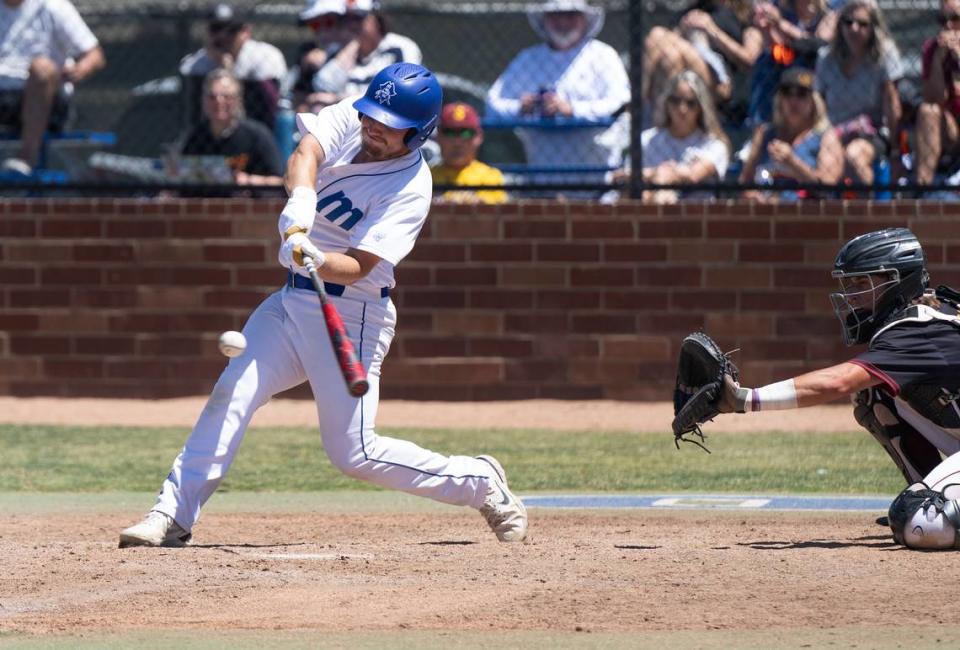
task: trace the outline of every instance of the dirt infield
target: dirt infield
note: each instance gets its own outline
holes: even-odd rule
[[[943,597],[943,586],[960,581],[960,567],[942,554],[909,552],[892,544],[888,530],[873,523],[877,513],[789,513],[709,511],[531,511],[531,540],[519,545],[498,544],[476,512],[429,504],[394,512],[392,507],[288,509],[256,506],[236,493],[234,512],[211,507],[195,530],[195,545],[185,549],[116,549],[117,532],[134,520],[151,501],[149,495],[107,506],[103,494],[83,508],[10,507],[0,532],[0,645],[8,634],[19,641],[65,638],[64,645],[110,633],[118,648],[131,645],[138,634],[155,641],[177,631],[176,646],[237,645],[239,637],[215,635],[270,632],[272,642],[289,634],[313,647],[478,647],[490,645],[490,632],[503,647],[732,647],[788,647],[819,646],[899,647],[898,621],[913,625],[911,647],[935,646],[957,638],[953,600]],[[379,424],[394,426],[548,427],[562,429],[662,429],[669,426],[670,406],[615,403],[493,403],[465,405],[384,402]],[[0,421],[189,426],[203,400],[152,402],[77,400],[0,400]],[[848,406],[805,410],[804,417],[764,420],[766,429],[852,430]],[[304,425],[313,421],[312,403],[274,402],[259,413],[253,424]],[[737,420],[760,428],[761,417]],[[412,632],[429,635],[401,643]]]
[[[465,422],[472,428],[489,428],[573,430],[669,431],[673,405],[666,403],[638,403],[634,402],[537,400],[469,403],[393,401],[380,402],[378,425],[401,427],[462,428]],[[0,397],[0,423],[103,424],[138,426],[191,426],[205,403],[205,398],[197,397],[162,400],[125,400],[25,398]],[[840,404],[783,412],[752,413],[748,416],[724,416],[709,424],[711,432],[736,431],[848,431],[858,429],[849,406]],[[316,420],[315,405],[308,400],[273,400],[256,413],[251,426],[311,426]]]
[[[197,545],[186,549],[116,549],[115,532],[128,523],[127,517],[106,513],[92,521],[89,515],[18,515],[7,521],[0,542],[4,582],[17,588],[3,597],[0,628],[30,634],[176,628],[203,630],[244,629],[351,631],[454,630],[580,630],[600,632],[866,626],[882,626],[894,621],[954,621],[954,602],[942,596],[942,586],[960,579],[960,567],[937,554],[912,553],[893,546],[887,534],[862,514],[659,513],[536,513],[529,544],[499,545],[475,513],[446,509],[438,513],[334,515],[272,514],[211,514],[198,529]],[[920,575],[938,575],[937,581],[917,581]]]

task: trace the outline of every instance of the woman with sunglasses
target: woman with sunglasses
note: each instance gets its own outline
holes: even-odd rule
[[[955,157],[960,155],[960,137],[957,132],[960,119],[960,0],[943,0],[939,20],[941,28],[938,34],[924,42],[922,50],[922,81],[923,101],[918,109],[916,126],[917,184],[930,185],[942,155],[949,154]]]
[[[773,101],[773,119],[771,123],[762,125],[755,130],[750,145],[750,150],[739,179],[741,183],[759,183],[787,187],[799,184],[818,184],[833,185],[838,183],[842,172],[843,154],[839,139],[829,121],[823,99],[814,89],[814,74],[805,68],[790,68],[783,74]],[[780,200],[794,200],[806,197],[811,193],[801,191],[780,191]],[[764,201],[774,197],[751,190],[744,193],[744,197]]]
[[[835,125],[843,146],[848,177],[863,184],[872,184],[874,180],[874,162],[892,151],[897,143],[898,126],[901,115],[901,103],[893,80],[903,75],[899,54],[889,36],[879,9],[873,0],[851,0],[840,10],[839,19],[840,26],[829,50],[821,54],[816,67],[816,88],[824,98],[831,123]]]
[[[727,137],[721,128],[710,93],[704,81],[693,70],[685,70],[672,78],[667,85],[658,105],[655,119],[657,126],[646,130],[640,135],[644,166],[643,177],[645,183],[694,185],[718,182],[726,172],[729,161],[730,146]],[[681,196],[677,190],[668,189],[644,193],[644,199],[661,203],[674,202]],[[684,191],[683,198],[712,196],[709,192]]]

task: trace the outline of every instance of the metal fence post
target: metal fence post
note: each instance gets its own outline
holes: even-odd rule
[[[642,75],[644,52],[643,15],[646,3],[642,0],[635,0],[629,3],[630,44],[629,57],[630,62],[631,98],[631,124],[630,155],[632,172],[629,179],[629,197],[635,199],[640,199],[643,191],[643,179],[642,175],[643,161],[641,142],[641,135],[643,118],[642,95]]]

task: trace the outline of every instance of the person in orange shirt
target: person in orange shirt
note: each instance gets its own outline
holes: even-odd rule
[[[477,111],[468,104],[457,102],[447,104],[443,107],[439,121],[438,140],[441,150],[442,162],[431,170],[435,186],[450,185],[479,185],[503,187],[504,181],[501,171],[477,160],[477,152],[483,142],[483,133]],[[506,202],[508,196],[504,190],[459,190],[451,189],[439,196],[437,200],[460,203],[482,203],[493,204]]]

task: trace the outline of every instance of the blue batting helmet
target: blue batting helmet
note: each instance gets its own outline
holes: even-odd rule
[[[352,104],[362,114],[390,127],[397,129],[412,129],[404,141],[411,150],[418,148],[425,142],[437,124],[442,104],[442,90],[434,74],[428,69],[420,65],[409,63],[395,63],[381,70],[371,81],[364,95]]]

